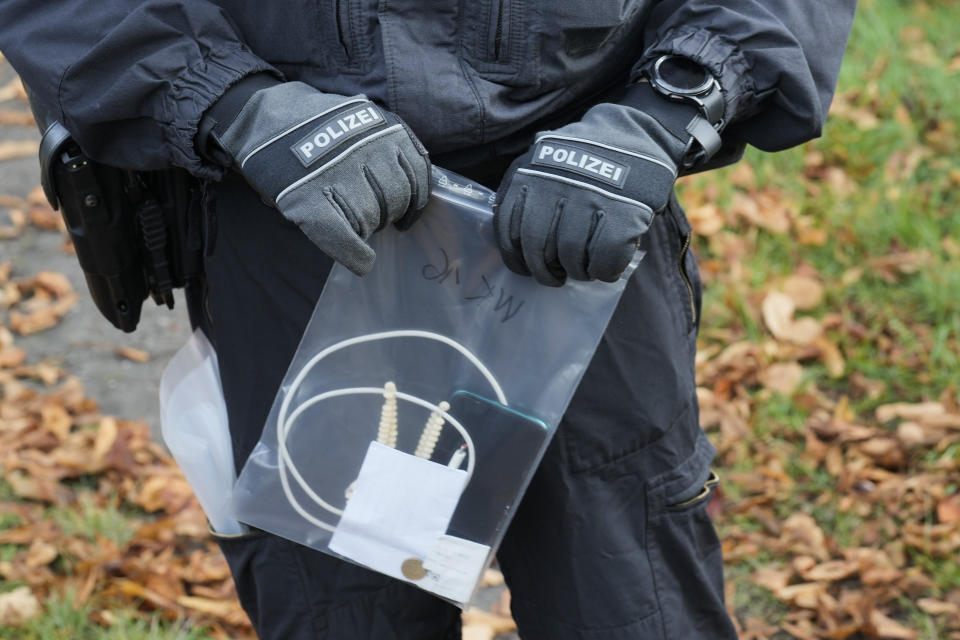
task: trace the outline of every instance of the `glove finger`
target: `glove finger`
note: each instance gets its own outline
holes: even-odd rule
[[[558,259],[568,277],[577,280],[589,280],[593,279],[589,272],[589,256],[587,248],[595,229],[599,216],[594,205],[575,200],[569,200],[564,207],[564,213],[559,222],[557,233],[557,253]]]
[[[367,183],[376,200],[379,211],[379,223],[374,231],[380,231],[390,222],[400,217],[409,205],[410,199],[410,190],[388,174],[384,179],[382,171],[378,172],[367,165],[362,165],[361,169]],[[383,186],[385,181],[388,186]]]
[[[560,286],[565,282],[566,274],[558,258],[557,235],[559,222],[562,218],[567,200],[563,198],[558,200],[552,198],[535,203],[531,201],[527,203],[527,208],[521,220],[520,234],[522,239],[522,254],[526,265],[537,282],[549,286]]]
[[[296,223],[308,238],[326,254],[359,276],[365,275],[372,268],[376,253],[357,233],[347,213],[341,206],[345,201],[329,188],[324,188],[314,198],[309,195],[314,189],[306,190],[305,187],[316,183],[309,183],[302,188],[294,191],[284,199],[285,208],[281,211],[287,218]]]
[[[413,154],[413,160],[402,148],[397,151],[396,163],[406,180],[406,188],[407,200],[398,210],[396,217],[391,217],[396,227],[401,230],[408,230],[419,218],[429,199],[431,166],[429,160],[424,156],[418,153]]]
[[[532,275],[523,258],[521,236],[520,230],[523,218],[528,187],[524,185],[520,186],[511,185],[501,202],[497,205],[494,220],[495,235],[500,251],[503,262],[511,271],[520,275]]]
[[[630,210],[615,210],[612,206],[608,212],[602,212],[587,247],[588,258],[587,262],[589,277],[608,282],[615,282],[633,259],[640,238],[649,226],[645,215],[634,207],[628,205]]]

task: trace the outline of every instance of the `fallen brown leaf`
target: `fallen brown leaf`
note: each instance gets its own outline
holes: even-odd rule
[[[756,177],[752,166],[749,162],[744,160],[738,163],[731,173],[729,177],[730,182],[735,186],[747,191],[753,191],[756,187]]]
[[[780,538],[780,544],[783,549],[799,554],[809,554],[823,561],[829,560],[829,552],[826,546],[826,539],[822,530],[812,517],[804,513],[797,513],[792,515],[784,521]]]
[[[55,326],[59,321],[77,302],[77,297],[75,293],[71,292],[52,300],[46,300],[37,295],[29,300],[30,311],[25,312],[16,310],[11,312],[9,318],[9,327],[21,335],[36,333]]]
[[[468,625],[486,627],[490,629],[494,632],[494,636],[516,630],[516,625],[512,618],[507,617],[494,614],[476,607],[472,607],[463,612],[462,617],[464,626]]]
[[[881,405],[876,408],[875,413],[876,419],[882,423],[888,422],[896,418],[901,418],[907,420],[919,420],[931,416],[943,415],[946,412],[944,406],[938,402],[924,402],[922,403],[897,403]]]
[[[734,194],[730,208],[731,214],[742,218],[753,225],[775,234],[784,234],[790,229],[791,221],[795,216],[794,205],[787,201],[783,193],[772,189],[747,194],[739,191]]]
[[[920,598],[917,602],[918,607],[925,612],[931,615],[947,615],[960,614],[960,605],[952,602],[948,602],[931,598]]]
[[[56,436],[58,440],[62,441],[66,438],[72,427],[72,419],[67,411],[60,405],[51,403],[43,406],[41,413],[41,421],[42,427]]]
[[[478,624],[464,624],[462,628],[462,640],[493,640],[496,635],[492,628]]]
[[[39,271],[32,280],[33,286],[41,288],[58,297],[65,296],[73,292],[73,288],[67,277],[62,273],[51,271]]]
[[[164,510],[168,513],[175,513],[183,508],[193,495],[191,488],[182,476],[169,476],[157,475],[149,478],[145,481],[137,497],[137,503],[149,512]]]
[[[0,142],[0,161],[33,156],[38,154],[39,148],[39,143],[30,139],[25,141],[8,141]]]
[[[481,587],[489,587],[504,585],[504,576],[499,570],[493,569],[487,569],[482,576],[480,584]]]
[[[719,207],[714,203],[706,203],[701,205],[695,206],[688,208],[686,212],[691,226],[696,234],[702,236],[710,236],[716,234],[724,227],[725,221]]]
[[[21,586],[7,593],[0,594],[0,626],[19,626],[40,614],[40,604],[28,586]]]
[[[143,363],[148,362],[151,358],[151,354],[148,352],[143,350],[130,347],[118,347],[115,352],[122,357],[135,362]]]
[[[26,99],[26,93],[20,78],[15,78],[0,88],[0,102],[1,102],[13,99]]]
[[[764,322],[774,337],[800,345],[808,344],[815,340],[822,332],[822,326],[815,318],[805,317],[797,319],[792,318],[797,305],[792,298],[784,293],[774,291],[767,294],[761,305]]]
[[[214,616],[223,619],[230,624],[235,625],[243,624],[247,617],[237,601],[219,600],[215,600],[191,596],[181,596],[175,601],[182,606]]]
[[[22,365],[26,357],[26,353],[23,348],[10,346],[0,349],[0,369],[7,368],[13,368]]]
[[[826,594],[826,585],[821,583],[802,583],[783,587],[775,593],[776,597],[795,606],[806,609],[818,609],[821,595]]]
[[[819,564],[808,569],[801,574],[805,580],[817,582],[833,582],[845,579],[855,574],[859,571],[859,565],[856,561],[838,560],[834,560]]]
[[[783,292],[793,300],[796,309],[803,310],[807,310],[812,309],[819,305],[823,298],[824,288],[822,284],[817,280],[808,276],[798,275],[794,275],[787,278],[782,285]]]
[[[917,631],[908,628],[877,610],[873,610],[870,614],[870,623],[873,628],[874,633],[877,637],[892,640],[914,640],[919,635]]]
[[[0,227],[0,239],[12,239],[19,236],[26,224],[26,217],[23,211],[19,209],[11,209],[8,214],[12,224],[6,226]]]
[[[794,573],[793,569],[788,567],[778,567],[775,566],[759,569],[751,575],[750,580],[756,584],[766,588],[775,593],[784,588],[788,585]]]
[[[0,126],[34,126],[36,123],[31,113],[25,111],[7,110],[0,110]]]
[[[783,293],[777,292],[771,292],[764,299],[762,303],[762,312],[765,324],[770,331],[775,337],[779,337],[785,334],[788,330],[793,321],[793,316],[796,306],[792,298]]]
[[[26,567],[40,567],[50,564],[60,554],[55,546],[40,539],[35,539],[29,547],[25,560]]]
[[[802,366],[795,362],[774,364],[759,373],[759,377],[761,384],[766,388],[787,395],[791,394],[801,382],[804,374],[804,370]]]
[[[91,453],[91,457],[99,463],[105,459],[107,454],[113,446],[118,436],[119,432],[117,420],[112,417],[104,417],[100,422]]]
[[[955,523],[960,522],[960,494],[955,494],[940,501],[937,506],[937,516],[940,523]]]
[[[818,350],[819,358],[826,367],[829,374],[832,378],[839,378],[844,374],[846,366],[845,359],[839,348],[835,343],[824,336],[818,335],[809,342]]]

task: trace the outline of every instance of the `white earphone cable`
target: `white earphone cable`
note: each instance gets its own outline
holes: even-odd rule
[[[297,390],[313,367],[332,353],[351,346],[378,340],[398,338],[420,338],[432,340],[445,344],[455,349],[476,367],[490,385],[499,402],[506,406],[507,401],[502,389],[487,367],[472,353],[461,344],[443,335],[421,330],[394,330],[358,336],[339,342],[324,349],[310,359],[293,380],[281,404],[277,420],[277,434],[279,454],[278,465],[282,489],[286,498],[295,511],[312,524],[328,531],[334,531],[336,527],[315,517],[302,506],[292,491],[287,473],[292,475],[297,484],[316,505],[337,516],[341,516],[343,511],[324,500],[307,483],[293,462],[286,445],[286,440],[296,419],[308,408],[327,399],[350,395],[384,395],[384,389],[375,387],[358,387],[335,389],[318,394],[304,401],[288,416],[292,402]],[[467,455],[467,482],[469,482],[474,469],[475,457],[473,442],[464,426],[455,418],[439,406],[416,396],[396,391],[396,397],[438,413],[456,429],[466,443]]]

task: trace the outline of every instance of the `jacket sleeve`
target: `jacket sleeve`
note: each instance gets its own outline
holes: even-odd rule
[[[201,177],[215,177],[222,171],[198,157],[194,143],[198,123],[205,110],[237,80],[263,70],[280,75],[246,47],[229,17],[209,0],[72,0],[68,2],[39,2],[35,0],[3,0],[3,19],[0,23],[0,48],[28,86],[34,107],[43,118],[60,120],[89,156],[104,163],[135,169],[156,169],[177,165]]]
[[[725,100],[725,119],[729,125],[724,133],[725,141],[740,141],[770,151],[787,148],[819,136],[832,99],[857,0],[659,0],[652,11],[645,36],[648,47],[637,68],[663,54],[674,53],[693,59],[711,70],[720,82]]]

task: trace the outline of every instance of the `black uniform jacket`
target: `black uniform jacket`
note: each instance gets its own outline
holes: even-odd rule
[[[683,54],[707,66],[721,82],[726,104],[727,140],[771,150],[792,146],[818,135],[828,109],[856,3],[851,0],[71,0],[66,2],[0,0],[0,48],[31,89],[42,117],[61,120],[92,158],[129,168],[154,169],[176,164],[204,177],[218,173],[197,154],[194,142],[200,116],[233,82],[254,72],[266,71],[338,94],[364,93],[403,117],[434,154],[500,146],[505,149],[523,133],[578,113],[611,87],[626,82],[636,65],[664,52]]]

